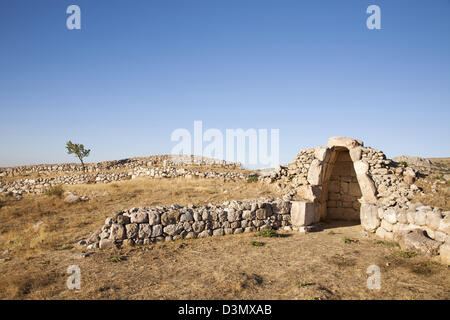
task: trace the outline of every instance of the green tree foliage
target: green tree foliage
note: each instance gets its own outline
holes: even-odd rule
[[[77,156],[81,163],[83,168],[83,171],[85,171],[85,166],[83,160],[83,158],[88,157],[90,153],[91,150],[89,149],[85,149],[84,145],[82,144],[75,144],[70,141],[69,140],[66,144],[67,153],[70,154],[74,154]]]

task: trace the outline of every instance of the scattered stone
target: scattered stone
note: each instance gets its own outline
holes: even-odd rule
[[[417,229],[406,234],[400,239],[399,244],[403,250],[411,250],[419,252],[423,254],[434,255],[438,254],[440,243],[426,236],[425,230]]]

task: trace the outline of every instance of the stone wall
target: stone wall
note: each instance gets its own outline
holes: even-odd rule
[[[223,168],[233,168],[231,169],[241,168],[241,164],[227,161],[197,156],[179,155],[156,155],[154,156],[130,158],[126,159],[93,163],[85,163],[87,173],[108,170],[113,170],[130,169],[142,167],[168,167],[189,165],[212,166]],[[64,173],[83,172],[82,164],[74,163],[65,163],[61,164],[45,164],[10,167],[0,167],[0,177],[10,177],[35,173],[42,174],[54,172],[59,173]]]
[[[181,239],[198,238],[255,231],[259,230],[276,229],[282,228],[290,231],[290,202],[279,199],[255,199],[243,201],[229,201],[219,205],[191,206],[184,207],[176,205],[170,206],[161,206],[149,208],[133,208],[129,210],[117,212],[111,217],[107,218],[102,229],[95,232],[85,241],[89,248],[107,248],[115,246],[121,246],[139,244],[144,244]]]
[[[54,165],[56,166],[46,165],[19,167],[9,168],[3,172],[3,176],[25,175],[35,173],[40,174],[44,176],[35,179],[29,178],[25,178],[8,181],[0,181],[0,193],[10,193],[14,195],[21,195],[27,193],[36,194],[40,194],[44,193],[46,189],[58,185],[70,185],[96,183],[107,183],[132,179],[139,177],[158,178],[221,178],[226,180],[247,179],[249,174],[239,170],[240,164],[220,161],[205,158],[193,157],[191,162],[189,157],[180,157],[170,158],[170,156],[156,156],[143,159],[139,158],[116,161],[112,161],[93,164],[88,165],[87,173],[77,173],[82,168],[72,164]],[[52,172],[67,173],[45,177],[45,175]],[[222,169],[235,169],[235,171],[228,171]],[[111,171],[119,169],[123,171]]]
[[[375,233],[379,238],[399,242],[402,248],[417,251],[429,255],[440,255],[442,262],[450,264],[450,212],[442,212],[439,208],[435,208],[417,203],[409,202],[403,205],[387,206],[377,203],[371,204],[367,203],[363,203],[361,209],[361,223],[363,228],[368,232]]]
[[[332,219],[353,220],[360,221],[360,204],[358,200],[362,195],[359,186],[353,164],[353,163],[347,150],[339,152],[331,174],[328,190],[327,211],[327,218]]]

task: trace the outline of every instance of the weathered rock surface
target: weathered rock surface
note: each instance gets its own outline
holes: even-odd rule
[[[432,255],[437,255],[439,251],[440,243],[432,239],[427,236],[425,231],[420,229],[416,229],[405,234],[401,239],[399,243],[402,249],[409,250],[413,250],[419,252],[423,254]]]

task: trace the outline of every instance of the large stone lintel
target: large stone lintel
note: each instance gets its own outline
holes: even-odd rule
[[[335,147],[344,147],[348,149],[351,149],[356,147],[363,146],[363,141],[352,138],[344,137],[332,137],[328,139],[328,145],[326,145],[330,148]]]

